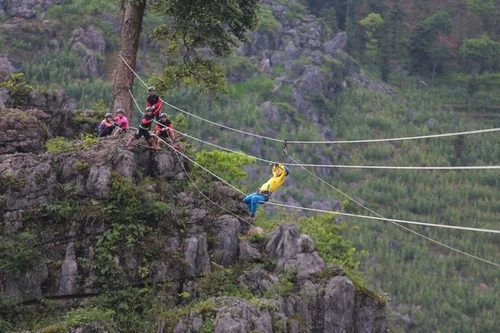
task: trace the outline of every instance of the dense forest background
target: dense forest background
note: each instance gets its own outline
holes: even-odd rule
[[[322,122],[341,140],[373,139],[455,132],[500,127],[499,110],[500,0],[386,0],[292,1],[279,0],[262,4],[258,33],[271,39],[280,33],[281,23],[273,14],[272,5],[284,5],[290,20],[300,20],[308,15],[314,15],[323,32],[325,40],[344,30],[347,35],[346,53],[352,66],[375,82],[386,82],[392,94],[386,94],[356,83],[342,84],[346,77],[341,70],[334,72],[327,66],[321,69],[332,74],[332,82],[340,81],[334,95],[326,96],[320,92],[309,98]],[[420,332],[494,332],[497,328],[500,304],[498,267],[452,251],[393,225],[377,221],[350,218],[343,235],[357,247],[370,253],[361,261],[361,268],[370,284],[391,299],[389,304],[395,315],[405,322],[400,330]],[[0,53],[15,55],[14,65],[29,83],[51,89],[63,89],[78,102],[79,107],[107,110],[112,101],[113,72],[119,45],[119,7],[114,1],[82,0],[65,0],[46,11],[45,16],[34,21],[17,22],[13,31],[0,37]],[[481,228],[497,229],[500,212],[499,178],[496,170],[439,171],[342,169],[311,170],[333,186],[384,217]],[[229,93],[218,97],[201,95],[188,87],[179,87],[162,93],[170,103],[197,115],[232,127],[282,139],[291,135],[300,140],[323,140],[317,129],[290,102],[292,92],[284,83],[278,93],[271,93],[277,78],[290,74],[280,65],[263,72],[252,59],[235,55],[222,61],[228,70]],[[399,166],[451,166],[500,165],[500,137],[495,133],[410,141],[368,144],[289,146],[289,153],[303,163],[318,163],[318,156],[325,156],[337,164]],[[452,247],[496,263],[500,262],[500,242],[496,234],[411,226],[410,229]],[[187,117],[186,133],[210,142],[272,160],[283,159],[281,143],[263,142],[256,147],[254,139],[237,136]],[[294,168],[289,182],[278,199],[291,198],[306,207],[316,198],[344,202],[346,212],[370,215],[364,208],[298,168]],[[164,44],[150,38],[154,28],[166,19],[151,10],[146,12],[142,34],[138,71],[144,79],[161,75],[165,60],[160,51]],[[82,50],[70,46],[71,31],[91,25],[104,34],[105,46],[96,55],[99,71],[91,75],[81,67]],[[254,188],[268,175],[267,164],[259,164],[251,173],[253,178],[240,185]],[[284,122],[278,124],[266,119],[263,104],[268,101],[278,106]],[[294,212],[274,211],[258,222],[267,227]],[[143,100],[145,88],[136,80],[134,92]],[[0,19],[5,32],[11,19],[6,15]],[[196,149],[212,149],[192,142]],[[176,110],[166,109],[169,114],[176,115]],[[241,78],[239,72],[252,73]],[[311,59],[300,59],[306,65]]]

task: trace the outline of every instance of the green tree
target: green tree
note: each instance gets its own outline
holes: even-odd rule
[[[366,41],[366,46],[365,56],[367,60],[373,63],[376,62],[380,55],[380,42],[379,37],[377,33],[383,25],[384,21],[380,14],[376,13],[371,13],[363,19],[359,21],[360,25],[364,27],[364,34]]]
[[[222,66],[212,57],[203,56],[208,53],[199,50],[210,50],[211,56],[221,57],[230,55],[233,47],[246,40],[247,31],[255,29],[257,25],[257,12],[259,0],[224,0],[216,1],[194,0],[156,0],[149,2],[145,0],[122,0],[122,32],[120,46],[120,53],[124,58],[127,64],[119,59],[115,75],[114,90],[114,109],[121,107],[128,111],[130,116],[131,104],[129,92],[132,88],[134,77],[128,67],[135,68],[142,22],[147,3],[151,3],[151,9],[165,16],[165,23],[154,30],[153,36],[156,40],[168,42],[168,47],[161,52],[168,58],[164,76],[156,80],[161,92],[180,84],[194,84],[201,90],[208,90],[212,92],[227,92],[225,81],[225,72]]]
[[[491,39],[486,33],[480,36],[481,37],[465,39],[460,48],[460,54],[466,63],[467,68],[471,71],[480,74],[488,70],[492,70],[496,69],[499,55],[500,55],[500,43]]]
[[[416,72],[423,70],[427,71],[431,69],[433,74],[435,73],[437,66],[447,58],[447,49],[441,45],[437,43],[437,37],[442,33],[447,34],[451,32],[452,24],[449,14],[443,11],[438,11],[438,12],[417,24],[410,36],[410,44],[408,49],[412,63],[411,66],[413,71]]]
[[[196,155],[196,162],[205,167],[232,185],[237,181],[247,177],[247,173],[243,169],[243,167],[251,163],[255,162],[255,158],[248,156],[234,153],[219,151],[202,151]],[[200,175],[203,177],[208,177],[212,179],[210,175],[203,171]]]
[[[499,29],[494,27],[496,27],[498,23],[498,0],[467,0],[467,4],[469,12],[473,14],[477,14],[479,16],[480,20],[478,26],[483,32],[485,30],[493,32]],[[476,24],[478,23],[475,19]]]
[[[460,48],[460,54],[464,60],[467,69],[470,73],[467,79],[467,89],[469,101],[469,110],[473,111],[477,104],[477,94],[478,94],[483,81],[490,87],[497,81],[493,79],[488,75],[483,78],[481,74],[488,70],[492,70],[496,69],[498,56],[500,55],[500,43],[493,40],[486,34],[479,36],[481,37],[465,39]]]

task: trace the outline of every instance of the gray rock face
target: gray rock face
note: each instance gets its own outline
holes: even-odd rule
[[[216,248],[213,260],[222,265],[228,265],[233,263],[237,260],[239,245],[239,235],[241,231],[241,224],[236,218],[230,215],[225,215],[218,218],[216,222],[216,227],[215,231],[216,235]]]
[[[93,274],[88,270],[93,259],[94,237],[88,239],[89,235],[96,235],[105,231],[109,226],[100,224],[98,219],[81,225],[68,222],[61,225],[54,223],[44,224],[44,214],[36,222],[28,222],[27,218],[32,210],[50,204],[54,204],[55,214],[60,211],[61,188],[65,188],[72,193],[72,198],[86,207],[93,201],[97,202],[108,199],[111,182],[111,174],[116,173],[126,177],[136,176],[138,168],[154,168],[154,160],[148,151],[133,152],[124,148],[126,138],[114,140],[104,140],[85,150],[79,150],[58,155],[21,153],[0,155],[0,193],[3,203],[0,209],[1,218],[0,229],[5,237],[14,236],[28,226],[34,232],[41,243],[39,265],[29,269],[19,277],[3,274],[2,287],[7,295],[12,295],[23,301],[43,296],[75,294],[84,289],[82,274]],[[187,275],[193,277],[210,271],[210,265],[206,233],[197,232],[185,241],[185,267],[179,264],[180,260],[175,261],[176,256],[167,256],[162,260],[152,263],[150,277],[151,281],[167,281],[177,279]],[[127,252],[125,256],[116,258],[121,273],[132,282],[141,277],[137,274],[141,263],[135,253]],[[170,243],[165,245],[165,252],[178,253],[181,248],[182,241],[172,236]],[[170,172],[177,175],[185,171],[178,164]],[[45,260],[59,265],[52,264],[48,275]],[[85,247],[78,255],[75,243]],[[157,180],[168,182],[167,178],[161,177]],[[80,262],[88,264],[79,266]],[[173,153],[165,151],[164,154]]]
[[[251,305],[246,301],[240,299],[228,297],[221,297],[215,299],[217,305],[219,306],[215,320],[215,328],[214,332],[219,333],[230,333],[249,332],[253,331],[265,333],[273,333],[271,316],[267,311],[259,309]]]
[[[2,12],[6,13],[12,17],[18,17],[28,19],[32,19],[39,15],[43,16],[47,8],[53,5],[62,3],[62,0],[4,0],[0,2],[0,17],[2,17]]]
[[[98,77],[102,75],[102,70],[97,56],[103,54],[106,47],[106,43],[103,34],[93,26],[90,26],[86,28],[78,28],[73,31],[69,42],[72,48],[72,50],[82,55],[80,65],[83,70],[90,76],[94,77]]]
[[[184,253],[185,267],[184,271],[185,271],[187,277],[193,277],[207,273],[211,271],[210,259],[208,253],[207,236],[204,232],[200,234],[191,236],[186,241]]]
[[[8,79],[11,73],[13,73],[15,70],[7,55],[0,55],[0,82]]]
[[[73,31],[71,37],[69,41],[73,48],[78,48],[81,43],[85,49],[93,51],[99,54],[103,54],[105,50],[106,45],[104,37],[102,33],[93,26],[90,26],[86,28],[78,28]]]
[[[44,146],[50,134],[47,127],[43,121],[50,117],[42,111],[17,111],[15,112],[6,110],[0,113],[0,154],[11,154],[17,152],[42,152],[45,148]]]
[[[246,240],[241,240],[239,246],[239,260],[245,263],[251,263],[259,261],[262,257],[262,255],[260,251],[248,241]]]
[[[9,16],[14,17],[20,17],[28,19],[34,18],[36,15],[35,5],[37,4],[37,0],[6,0],[6,6],[5,10]]]
[[[324,298],[325,303],[324,327],[326,332],[336,332],[340,333],[345,332],[350,332],[353,330],[355,309],[355,289],[353,283],[345,277],[334,277],[328,281]]]
[[[76,294],[77,290],[76,288],[77,284],[78,276],[78,266],[76,261],[76,257],[75,246],[73,242],[70,242],[67,247],[66,252],[66,256],[62,264],[58,290],[58,295],[71,295]]]
[[[271,238],[266,247],[266,251],[272,256],[277,258],[277,266],[287,270],[291,268],[297,269],[297,279],[302,280],[307,279],[320,272],[324,269],[324,262],[317,252],[314,243],[310,237],[306,235],[300,235],[297,230],[296,226],[292,224],[281,224],[279,228],[271,234]]]

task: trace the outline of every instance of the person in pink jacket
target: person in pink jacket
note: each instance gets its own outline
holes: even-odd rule
[[[127,132],[129,128],[129,122],[125,114],[123,109],[118,109],[117,111],[117,115],[114,119],[115,123],[115,126],[119,127],[123,132]]]

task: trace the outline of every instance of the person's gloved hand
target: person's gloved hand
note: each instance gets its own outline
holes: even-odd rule
[[[275,162],[274,165],[275,167],[279,167],[279,163]]]

